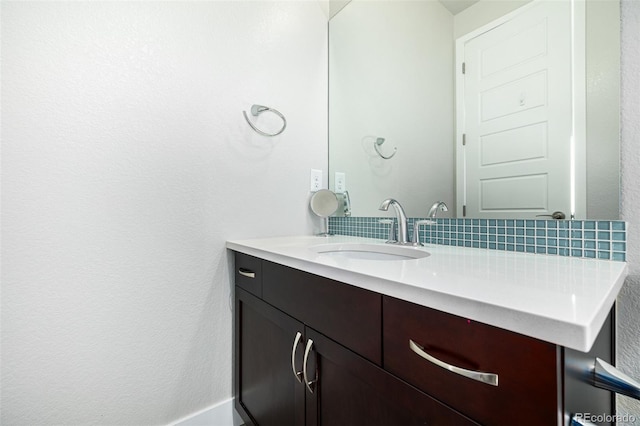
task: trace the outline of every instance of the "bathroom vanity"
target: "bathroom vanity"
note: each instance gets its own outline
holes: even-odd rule
[[[234,385],[236,409],[247,423],[266,425],[341,424],[364,425],[421,425],[511,424],[552,425],[568,424],[575,413],[613,413],[613,393],[592,386],[591,376],[595,357],[613,364],[613,304],[627,273],[624,263],[441,246],[413,248],[396,259],[381,241],[350,237],[291,237],[227,242],[227,247],[233,251],[235,284]]]

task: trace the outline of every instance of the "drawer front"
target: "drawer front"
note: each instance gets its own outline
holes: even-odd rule
[[[262,260],[258,258],[241,253],[235,253],[235,284],[241,288],[249,292],[258,297],[262,297]]]
[[[381,295],[376,293],[284,266],[265,261],[263,265],[263,300],[280,309],[309,326],[328,336],[337,342],[375,363],[381,365],[382,348],[381,337]]]
[[[511,332],[389,297],[383,295],[383,348],[385,369],[410,383],[482,424],[491,425],[515,424],[550,425],[558,424],[559,387],[558,382],[558,351],[554,345]],[[446,366],[452,366],[467,370],[458,372],[491,381],[492,375],[475,376],[475,372],[497,374],[497,386],[480,381],[458,374]]]

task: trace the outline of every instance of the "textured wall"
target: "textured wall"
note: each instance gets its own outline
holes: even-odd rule
[[[640,2],[636,0],[621,0],[621,69],[622,73],[621,88],[621,176],[622,200],[621,205],[622,219],[629,222],[627,256],[629,268],[629,276],[618,299],[617,364],[624,372],[640,381],[640,184],[640,110]],[[618,397],[618,408],[620,414],[626,413],[635,415],[640,420],[640,402],[626,397]]]
[[[317,2],[2,2],[2,410],[0,423],[8,425],[70,424],[164,424],[231,396],[231,335],[230,284],[225,239],[309,232],[316,226],[307,209],[309,168],[327,168],[327,48],[326,17]],[[250,131],[241,114],[255,102],[281,109],[290,123],[284,134],[269,140]],[[267,114],[258,121],[266,128],[277,126]]]

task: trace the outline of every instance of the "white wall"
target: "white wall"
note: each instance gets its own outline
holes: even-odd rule
[[[453,54],[453,17],[440,3],[433,1],[365,1],[353,0],[330,21],[330,145],[331,183],[335,172],[345,172],[347,188],[351,196],[352,216],[383,216],[378,207],[384,199],[392,197],[400,201],[409,216],[425,216],[433,202],[440,200],[445,201],[451,210],[455,211],[454,197]],[[373,145],[378,136],[387,139],[380,149],[386,155],[392,154],[396,146],[398,151],[391,160],[383,160],[375,151]]]
[[[633,378],[640,381],[640,187],[638,183],[640,179],[640,82],[638,78],[640,74],[640,3],[636,0],[622,0],[621,5],[621,68],[622,72],[621,87],[621,141],[621,218],[629,223],[627,250],[627,260],[629,267],[629,275],[617,301],[617,363],[619,368]],[[617,397],[619,414],[629,413],[640,419],[640,401],[625,397]]]
[[[317,226],[307,209],[309,168],[327,169],[327,41],[326,17],[317,1],[273,2],[2,2],[2,394],[0,423],[8,425],[66,424],[164,424],[231,397],[231,292],[225,239],[310,232]],[[241,115],[253,102],[273,106],[285,114],[289,123],[284,135],[270,139],[253,134]],[[278,125],[265,116],[258,119],[266,128]]]

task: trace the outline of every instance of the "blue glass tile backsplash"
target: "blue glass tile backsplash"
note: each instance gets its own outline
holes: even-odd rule
[[[435,224],[420,227],[420,241],[429,244],[437,244],[554,255],[604,259],[618,261],[626,261],[626,223],[622,221],[604,221],[582,220],[564,221],[550,220],[498,219],[459,219],[437,218]],[[389,224],[379,222],[389,217],[331,217],[329,221],[330,232],[335,234],[382,239],[389,238]],[[408,223],[409,230],[413,230],[413,223],[421,218],[409,218]]]

